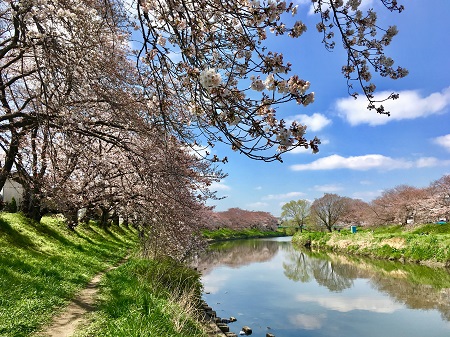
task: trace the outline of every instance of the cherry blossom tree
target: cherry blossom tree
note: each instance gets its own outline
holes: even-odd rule
[[[103,133],[104,124],[112,126],[120,120],[115,115],[112,120],[107,118],[111,109],[125,111],[126,107],[120,107],[118,96],[124,96],[116,90],[112,95],[112,90],[119,86],[127,85],[127,74],[132,67],[125,54],[126,35],[124,30],[119,29],[118,24],[122,19],[118,13],[111,16],[112,1],[106,5],[93,1],[37,1],[5,1],[0,4],[0,100],[1,104],[0,127],[1,134],[0,145],[4,153],[0,174],[0,186],[3,186],[6,177],[16,163],[16,159],[25,146],[32,146],[32,141],[38,136],[50,140],[45,134],[54,127],[63,130],[76,130],[81,134],[87,134],[112,141],[119,141],[110,133]],[[132,94],[130,86],[128,95]]]
[[[405,225],[410,221],[428,221],[427,212],[424,212],[428,206],[426,202],[428,195],[428,190],[405,185],[400,185],[391,189],[384,191],[381,196],[372,201],[371,206],[375,216],[374,221],[379,224],[388,224],[397,223]]]
[[[433,204],[435,216],[439,218],[444,218],[448,221],[450,221],[450,175],[445,175],[437,180],[431,183],[430,188],[430,193],[435,201]]]
[[[228,228],[235,229],[256,228],[262,230],[276,230],[278,223],[278,219],[268,212],[258,211],[249,211],[238,208],[231,208],[226,211],[218,212],[211,212],[207,221],[207,228]]]
[[[113,96],[104,95],[101,91],[111,83],[103,83],[102,73],[110,64],[118,73],[127,68],[124,61],[120,66],[110,60],[126,57],[129,38],[135,36],[127,30],[131,26],[141,33],[140,39],[132,42],[142,44],[136,51],[136,64],[140,80],[133,85],[145,94],[142,102],[147,104],[147,121],[164,126],[166,130],[193,147],[203,139],[210,147],[217,141],[227,143],[234,149],[252,158],[267,160],[281,160],[281,153],[296,146],[310,147],[314,152],[318,151],[319,139],[307,141],[305,137],[306,126],[295,122],[290,126],[277,116],[277,108],[286,102],[295,101],[302,106],[314,102],[314,93],[308,92],[310,83],[291,72],[291,66],[279,52],[267,49],[265,41],[270,30],[275,36],[288,35],[296,40],[307,28],[300,20],[288,25],[287,15],[297,15],[298,7],[283,1],[268,1],[192,2],[183,0],[162,2],[150,0],[131,1],[11,0],[2,3],[0,10],[1,29],[0,39],[2,121],[4,161],[0,177],[1,186],[12,168],[22,140],[37,125],[65,126],[75,128],[81,124],[86,126],[78,131],[84,134],[90,132],[93,137],[106,138],[110,135],[95,131],[91,132],[89,127],[111,122],[103,118],[87,123],[83,115],[59,115],[62,107],[72,107],[87,102],[100,106]],[[312,1],[321,20],[316,29],[324,33],[324,43],[327,48],[334,48],[331,30],[336,29],[340,33],[344,47],[348,53],[348,61],[343,73],[349,81],[359,81],[373,108],[373,84],[363,85],[363,81],[370,81],[370,66],[383,76],[398,78],[407,74],[403,68],[392,69],[393,61],[384,55],[384,49],[396,34],[395,26],[384,29],[378,27],[375,14],[371,9],[365,14],[358,9],[361,1]],[[395,1],[380,0],[390,11],[400,11],[404,8]],[[267,153],[274,146],[278,152]]]
[[[317,152],[320,139],[306,139],[306,126],[295,122],[289,125],[279,116],[280,107],[290,101],[306,107],[315,100],[309,81],[292,72],[292,65],[279,51],[268,49],[267,34],[298,39],[307,28],[302,21],[289,19],[298,15],[298,7],[281,0],[190,1],[186,0],[157,1],[153,0],[9,0],[0,2],[0,147],[2,153],[0,167],[0,188],[13,169],[18,171],[27,192],[24,209],[32,218],[39,219],[44,209],[53,208],[63,212],[71,225],[77,222],[80,208],[97,215],[104,226],[111,217],[129,219],[140,228],[146,253],[151,256],[163,252],[180,259],[196,244],[196,232],[208,213],[204,200],[214,196],[207,187],[224,175],[212,163],[227,160],[216,155],[199,158],[190,149],[213,147],[218,141],[251,158],[267,161],[280,160],[283,153],[298,146]],[[312,4],[320,19],[316,28],[323,33],[325,48],[334,48],[334,31],[339,35],[349,58],[342,69],[351,95],[357,97],[351,83],[358,83],[369,103],[369,108],[381,113],[388,113],[374,99],[375,84],[371,83],[371,71],[394,79],[404,77],[408,71],[400,67],[394,69],[392,60],[383,53],[397,32],[396,27],[380,28],[374,10],[362,13],[359,0],[313,0]],[[267,213],[242,214],[246,224],[258,226],[271,219]],[[380,0],[388,10],[401,12],[403,8],[394,0]]]
[[[359,226],[366,225],[370,225],[369,219],[372,211],[371,210],[369,204],[360,199],[347,198],[347,204],[346,211],[343,217],[342,221],[349,225],[355,225]]]
[[[209,190],[210,183],[222,179],[222,174],[208,162],[186,151],[174,137],[167,138],[166,132],[158,134],[155,130],[153,138],[139,138],[134,134],[134,145],[130,145],[131,149],[125,149],[109,142],[93,141],[87,136],[84,141],[67,137],[64,144],[62,138],[57,149],[57,161],[48,163],[50,173],[45,175],[42,186],[43,204],[58,210],[63,213],[72,229],[78,222],[79,210],[97,219],[102,226],[109,226],[111,220],[122,218],[139,229],[145,254],[151,256],[168,255],[178,259],[183,259],[189,251],[199,243],[200,239],[198,232],[205,224],[205,199],[215,197]]]

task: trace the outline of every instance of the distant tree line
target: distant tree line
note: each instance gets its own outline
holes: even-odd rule
[[[210,212],[208,217],[207,228],[212,229],[228,228],[233,229],[248,229],[246,228],[259,229],[264,231],[271,230],[276,230],[278,225],[278,219],[268,212],[243,210],[239,208],[231,208],[226,211],[218,212]]]
[[[330,193],[325,193],[321,198],[315,199],[312,203],[306,200],[291,201],[282,206],[282,217],[291,224],[302,228],[306,225],[331,231],[338,228],[351,225],[362,226],[379,226],[391,224],[411,225],[419,223],[433,223],[440,220],[449,222],[450,214],[450,175],[445,175],[424,188],[418,188],[406,185],[400,185],[385,191],[377,198],[370,202],[345,197]]]

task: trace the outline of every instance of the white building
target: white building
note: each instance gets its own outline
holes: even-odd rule
[[[23,200],[24,189],[22,185],[18,182],[14,180],[10,177],[8,177],[2,190],[1,193],[2,198],[4,203],[10,203],[13,197],[16,201],[17,205],[21,204]]]

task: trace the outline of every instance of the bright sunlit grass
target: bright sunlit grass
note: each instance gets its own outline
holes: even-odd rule
[[[47,323],[55,312],[55,308],[60,308],[72,298],[76,291],[84,287],[94,275],[121,260],[129,250],[136,248],[137,234],[133,229],[112,226],[109,230],[103,230],[93,224],[77,226],[75,231],[68,230],[62,220],[56,217],[44,217],[40,223],[35,222],[26,218],[20,214],[0,213],[0,336],[27,336],[34,332],[43,324]]]

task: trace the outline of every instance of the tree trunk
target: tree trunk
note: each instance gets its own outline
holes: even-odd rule
[[[67,227],[72,230],[76,229],[75,228],[78,224],[78,210],[74,210],[72,209],[64,212],[63,213],[66,219],[67,223]]]
[[[13,132],[12,135],[11,141],[9,146],[9,150],[6,153],[5,160],[3,166],[1,167],[0,174],[0,190],[3,189],[5,183],[10,173],[19,148],[19,137],[16,132]]]
[[[41,201],[39,196],[34,192],[36,191],[29,191],[31,190],[24,192],[24,198],[22,203],[22,207],[21,207],[24,214],[29,218],[34,220],[38,222],[40,222],[41,219],[43,214],[41,206]]]
[[[118,215],[116,214],[114,214],[112,218],[112,224],[115,226],[119,226],[119,222],[120,220]]]
[[[123,219],[123,226],[127,228],[129,227],[128,217],[126,214]]]
[[[109,213],[108,210],[102,207],[101,208],[101,213],[99,226],[102,228],[106,229],[108,226]]]

